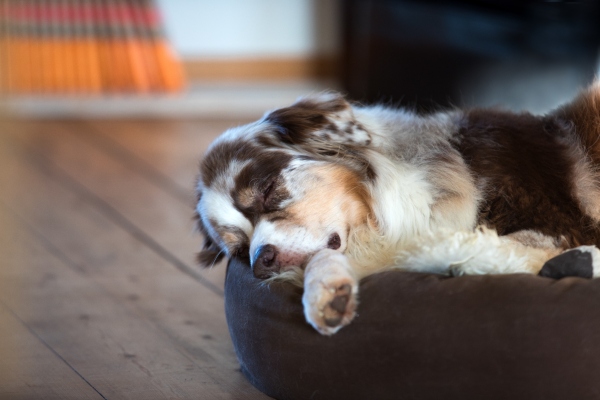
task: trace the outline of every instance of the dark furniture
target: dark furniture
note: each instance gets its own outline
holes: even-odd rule
[[[582,86],[587,85],[598,71],[598,53],[600,46],[600,4],[595,1],[468,0],[455,1],[408,0],[346,0],[341,2],[343,13],[343,34],[342,87],[353,99],[368,102],[383,101],[428,110],[450,106],[495,105],[500,104],[511,108],[544,111],[571,97]]]

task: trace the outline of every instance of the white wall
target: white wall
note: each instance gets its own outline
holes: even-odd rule
[[[335,54],[339,46],[339,0],[157,0],[163,16],[167,35],[175,49],[182,58],[233,58],[264,57],[300,57],[314,55]]]

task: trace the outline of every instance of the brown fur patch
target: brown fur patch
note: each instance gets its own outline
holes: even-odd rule
[[[224,226],[218,225],[216,221],[210,220],[211,227],[216,231],[220,241],[219,245],[209,236],[206,227],[198,217],[198,226],[205,239],[204,247],[197,255],[197,262],[202,266],[206,267],[211,266],[218,262],[228,253],[229,255],[246,259],[248,258],[249,237],[239,228],[231,225]]]
[[[214,241],[210,236],[200,217],[197,212],[194,214],[194,218],[196,221],[196,227],[198,231],[202,234],[204,238],[203,247],[201,251],[196,255],[196,260],[198,264],[204,267],[208,267],[213,265],[221,260],[225,255],[220,248]],[[199,198],[202,194],[198,194]]]
[[[262,153],[245,166],[235,178],[235,185],[231,192],[235,207],[249,220],[255,225],[260,215],[271,212],[278,211],[279,206],[285,199],[289,198],[289,194],[282,184],[281,171],[288,166],[293,157],[283,152],[272,151]],[[269,190],[268,196],[265,197],[265,191]]]
[[[244,208],[244,209],[252,207],[255,201],[255,194],[253,189],[249,187],[246,187],[237,192],[236,200],[240,207]]]
[[[350,105],[340,96],[336,96],[327,101],[314,101],[309,99],[302,100],[289,107],[279,109],[272,112],[266,117],[266,121],[272,123],[277,129],[278,136],[283,142],[291,144],[303,144],[310,140],[311,135],[316,131],[326,126],[331,130],[332,126],[335,131],[335,125],[331,123],[327,117],[334,113],[350,108]]]
[[[264,150],[257,146],[246,141],[238,141],[234,142],[222,142],[215,145],[213,149],[206,154],[200,165],[200,178],[205,186],[208,188],[219,175],[227,171],[231,162],[235,160],[240,161],[256,159]]]
[[[249,238],[240,228],[233,226],[222,226],[214,225],[214,229],[216,230],[228,251],[232,256],[244,257],[248,257]]]
[[[363,153],[365,145],[356,144],[350,140],[343,140],[344,137],[352,137],[352,130],[356,125],[356,121],[352,119],[347,122],[345,129],[340,129],[332,121],[339,118],[339,113],[348,112],[349,118],[353,118],[350,105],[342,96],[338,95],[325,100],[313,99],[304,99],[289,107],[276,110],[269,114],[265,120],[273,125],[277,135],[283,144],[294,145],[299,150],[312,157],[344,164],[359,173],[363,180],[376,180],[376,173]],[[270,138],[259,138],[262,143],[273,145]]]
[[[596,165],[600,164],[600,80],[585,90],[571,102],[556,110],[553,114],[559,118],[564,122],[573,124],[574,128],[574,132],[580,140],[586,151]]]
[[[479,187],[484,187],[483,199],[479,212],[479,223],[494,227],[502,236],[521,230],[532,229],[551,237],[564,236],[571,247],[586,244],[600,244],[600,233],[593,220],[582,212],[573,194],[572,167],[568,154],[569,148],[559,140],[567,133],[560,129],[561,124],[551,117],[541,118],[524,113],[520,114],[490,110],[474,110],[469,112],[467,124],[459,133],[459,142],[456,146],[477,178]]]

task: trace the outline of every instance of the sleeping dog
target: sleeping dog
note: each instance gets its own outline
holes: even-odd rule
[[[594,84],[569,103],[544,116],[490,109],[457,110],[421,115],[405,109],[351,104],[337,93],[326,93],[300,99],[291,106],[268,112],[257,122],[227,130],[210,146],[201,164],[197,188],[197,224],[206,241],[199,255],[200,264],[211,265],[223,256],[247,258],[256,278],[296,280],[304,284],[303,304],[306,320],[321,333],[329,336],[351,321],[355,314],[359,279],[390,267],[452,275],[526,273],[558,278],[565,276],[595,277],[600,275],[600,184],[600,83]]]

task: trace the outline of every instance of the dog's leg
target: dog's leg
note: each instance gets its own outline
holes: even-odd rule
[[[595,278],[600,276],[600,250],[595,246],[580,246],[575,248],[566,250],[560,254],[546,261],[539,273],[540,276],[548,277],[558,279],[569,276],[576,276],[584,278]]]
[[[566,276],[595,277],[600,276],[600,250],[594,246],[583,246],[566,250],[554,239],[533,231],[520,231],[500,238],[495,231],[483,228],[470,232],[461,232],[439,233],[424,237],[410,245],[398,258],[397,265],[403,269],[457,275],[528,273],[540,275],[559,279]]]
[[[548,249],[550,258],[543,265],[539,272],[540,276],[548,277],[556,279],[571,276],[586,278],[591,278],[600,276],[600,250],[595,246],[581,246],[570,249],[566,249],[567,245],[565,239],[559,239],[551,238],[535,231],[527,230],[522,230],[506,236],[506,237],[517,241],[527,246]]]
[[[397,265],[403,269],[447,274],[452,275],[465,275],[526,273],[537,274],[547,260],[559,254],[560,250],[553,246],[534,246],[525,244],[513,237],[504,236],[500,238],[495,231],[484,228],[479,228],[474,231],[440,232],[423,237],[408,246],[406,250],[400,254],[397,260]]]
[[[306,319],[316,330],[325,335],[331,335],[335,333],[341,328],[351,322],[355,315],[355,310],[357,303],[358,284],[352,268],[346,256],[336,251],[329,249],[324,249],[315,254],[309,262],[305,270],[303,302],[304,311]]]

